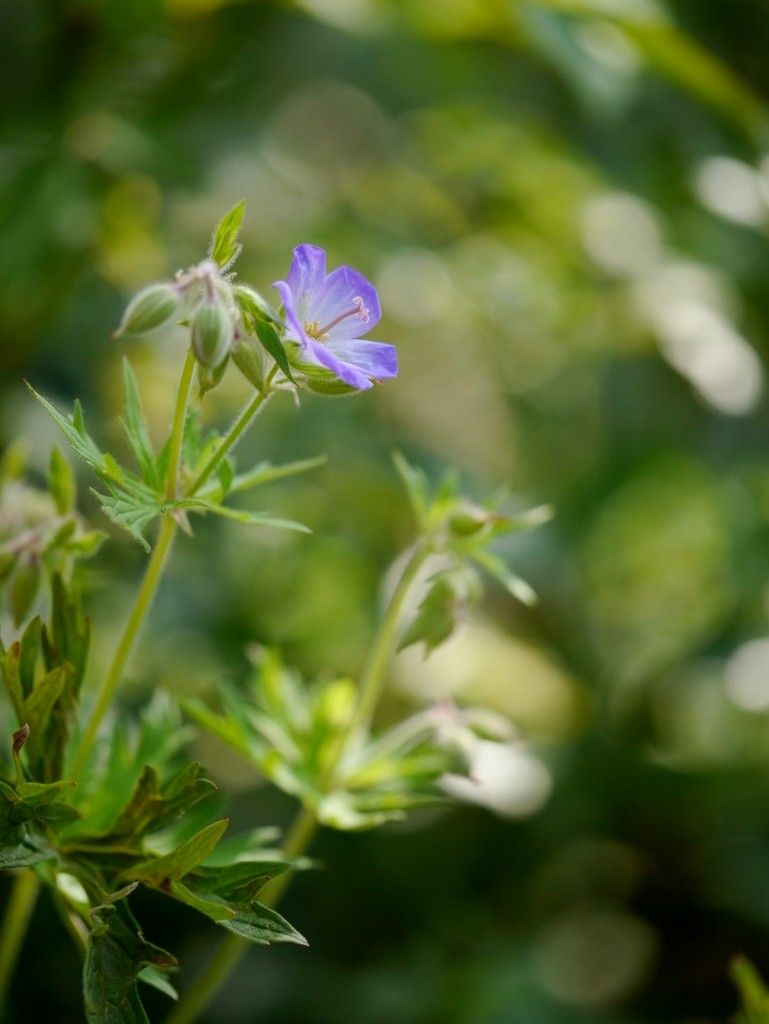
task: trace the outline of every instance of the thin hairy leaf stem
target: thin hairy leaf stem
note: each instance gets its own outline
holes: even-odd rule
[[[0,1007],[6,1007],[8,990],[40,887],[40,881],[36,873],[30,869],[22,869],[14,878],[0,938]]]
[[[227,433],[222,439],[209,460],[186,491],[186,496],[191,497],[198,493],[201,488],[216,471],[219,466],[228,454],[235,446],[250,425],[253,420],[274,392],[269,389],[276,374],[277,366],[270,373],[264,383],[264,388],[256,393],[233,422]]]
[[[112,662],[99,691],[96,703],[92,709],[71,767],[71,774],[77,779],[88,760],[90,748],[105,714],[111,703],[119,684],[127,661],[137,636],[152,603],[167,561],[177,529],[176,522],[170,514],[162,516],[160,530],[132,609],[114,654]]]
[[[168,1018],[166,1024],[192,1024],[228,978],[250,946],[249,941],[229,932],[206,968],[197,978],[194,984],[183,996]],[[302,855],[312,841],[318,826],[317,818],[310,809],[301,808],[288,834],[283,851],[287,859],[294,859]],[[290,869],[271,881],[260,894],[259,903],[274,910],[295,873]]]
[[[395,588],[378,631],[371,646],[366,664],[360,680],[358,700],[348,733],[349,740],[354,741],[361,732],[369,727],[382,696],[387,677],[387,669],[394,652],[399,624],[406,598],[421,569],[433,551],[432,539],[428,534],[418,542]]]
[[[171,550],[177,527],[176,520],[167,514],[162,517],[158,536],[130,614],[86,725],[72,764],[72,774],[77,778],[87,762],[91,746],[121,680],[124,669],[144,620],[151,606]],[[190,347],[185,359],[179,384],[169,445],[169,459],[166,484],[166,496],[173,500],[177,495],[185,423],[195,363],[195,355]]]
[[[175,408],[169,451],[169,458],[166,485],[166,495],[169,500],[177,498],[177,493],[185,424],[193,373],[196,363],[195,354],[190,346],[186,355],[179,386]]]
[[[361,680],[356,709],[350,727],[340,739],[334,762],[326,774],[326,781],[330,782],[348,743],[355,740],[362,730],[368,727],[384,691],[387,669],[395,648],[398,627],[405,600],[422,567],[433,550],[432,538],[428,535],[420,540],[413,552],[393,593],[371,649]],[[230,933],[222,943],[209,964],[167,1018],[166,1024],[192,1024],[227,980],[249,947],[248,941]],[[298,813],[282,850],[287,859],[296,859],[306,852],[318,828],[319,822],[313,811],[303,806]],[[276,908],[293,877],[295,871],[289,870],[273,879],[260,894],[259,902],[272,909]]]

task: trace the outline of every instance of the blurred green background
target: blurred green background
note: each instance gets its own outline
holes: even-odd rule
[[[178,549],[124,695],[136,709],[155,687],[204,695],[246,672],[245,645],[254,640],[276,644],[307,674],[358,671],[374,624],[382,576],[410,539],[411,521],[389,458],[396,444],[433,472],[455,463],[479,495],[507,481],[522,503],[552,502],[555,521],[510,545],[508,555],[541,595],[529,611],[498,590],[443,653],[400,658],[388,715],[445,692],[501,710],[517,725],[552,783],[549,797],[513,764],[497,768],[499,816],[470,805],[363,836],[323,834],[316,851],[328,868],[299,877],[283,907],[312,946],[254,951],[204,1018],[210,1024],[565,1024],[727,1021],[736,1006],[727,965],[738,950],[769,970],[769,405],[767,397],[769,242],[769,16],[762,0],[311,0],[291,3],[208,0],[5,0],[0,5],[0,438],[24,438],[34,465],[44,468],[55,432],[23,389],[22,377],[63,405],[79,394],[101,441],[119,450],[119,357],[126,347],[108,340],[130,293],[202,257],[215,220],[240,197],[249,201],[239,273],[262,290],[287,270],[292,245],[311,240],[376,281],[385,313],[375,335],[400,346],[401,378],[371,394],[343,400],[276,401],[240,451],[241,461],[330,453],[328,467],[251,500],[311,524],[312,539],[207,523]],[[40,905],[8,1013],[13,1022],[80,1022],[78,963],[54,916]],[[99,635],[94,676],[108,655],[145,557],[120,536],[87,570]],[[287,822],[292,806],[209,740],[195,748],[216,778],[238,794],[229,806],[235,827]],[[138,909],[149,937],[178,954],[190,979],[218,938],[172,902]],[[180,353],[172,341],[130,347],[158,436],[166,430]],[[212,397],[212,416],[225,420],[245,394],[234,373]]]

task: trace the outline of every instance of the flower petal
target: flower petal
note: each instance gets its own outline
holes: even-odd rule
[[[287,276],[287,283],[293,295],[296,307],[303,318],[307,319],[307,309],[314,304],[314,300],[326,277],[326,251],[317,246],[307,243],[297,246],[294,250],[293,260]]]
[[[365,334],[377,324],[382,316],[377,290],[361,273],[347,266],[341,266],[325,277],[322,284],[314,294],[308,308],[306,320],[317,321],[320,327],[324,328],[346,313],[351,314],[326,331],[329,339],[347,339]],[[366,312],[366,319],[362,320],[355,310],[357,305],[362,305]]]
[[[366,373],[353,364],[337,358],[330,348],[322,343],[309,340],[309,346],[304,351],[304,355],[321,366],[335,374],[338,378],[351,387],[360,390],[366,390],[372,387],[372,382]]]
[[[351,364],[361,370],[369,377],[375,379],[385,379],[397,376],[398,370],[397,352],[394,345],[377,341],[353,339],[338,340],[334,339],[328,342],[327,347],[340,362]]]
[[[273,286],[278,290],[283,304],[287,330],[285,335],[288,339],[299,343],[302,351],[302,359],[329,370],[351,387],[361,390],[366,390],[372,386],[371,380],[357,367],[337,358],[326,345],[308,337],[294,307],[294,299],[288,283],[284,281],[276,281]]]
[[[304,349],[310,342],[295,308],[294,295],[288,281],[277,281],[272,284],[279,292],[284,310],[287,330],[286,335],[289,340],[297,341]]]

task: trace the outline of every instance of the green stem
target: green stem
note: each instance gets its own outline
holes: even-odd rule
[[[193,372],[196,364],[194,352],[191,347],[187,353],[181,376],[176,403],[170,443],[169,458],[166,485],[166,497],[171,500],[177,497],[177,492],[186,417]]]
[[[217,469],[226,456],[234,447],[267,400],[272,392],[266,390],[256,392],[254,396],[236,419],[206,464],[187,491],[187,496],[194,496]]]
[[[406,597],[420,570],[432,552],[431,538],[425,537],[417,545],[394,591],[372,646],[361,678],[357,706],[347,735],[352,739],[363,730],[369,727],[382,695],[386,681],[386,671],[394,650],[399,622]]]
[[[33,870],[23,868],[14,879],[0,940],[0,1007],[6,1007],[8,990],[40,887],[40,881]]]
[[[394,650],[399,620],[407,594],[423,565],[432,551],[431,538],[426,537],[416,547],[395,589],[372,647],[361,681],[356,711],[351,726],[339,744],[336,764],[343,753],[347,742],[369,725],[383,692],[386,679],[386,671]],[[221,987],[239,962],[250,945],[247,941],[230,933],[224,940],[209,964],[168,1017],[166,1024],[192,1024]],[[303,807],[298,814],[284,844],[284,854],[290,861],[300,856],[307,850],[318,828],[318,820],[311,810]],[[267,885],[260,896],[259,902],[270,908],[276,907],[293,877],[293,869],[278,876]],[[333,776],[334,765],[328,773],[329,778]]]
[[[177,528],[176,523],[172,516],[167,514],[162,518],[160,530],[135,601],[112,660],[109,670],[101,686],[96,703],[90,714],[71,767],[71,774],[76,778],[80,775],[88,759],[90,748],[105,714],[109,707],[122,677],[123,671],[137,636],[153,600],[170,552]]]
[[[208,1004],[240,961],[250,945],[248,941],[234,934],[229,933],[206,968],[167,1018],[167,1024],[191,1024]],[[315,815],[307,809],[302,809],[297,816],[285,842],[284,853],[287,859],[294,859],[302,854],[310,844],[318,825]],[[288,870],[267,885],[260,896],[259,903],[273,909],[280,900],[293,875],[293,870]]]
[[[167,514],[162,517],[160,529],[138,593],[107,673],[103,681],[94,707],[87,722],[72,765],[72,774],[76,777],[80,775],[87,761],[93,741],[118,688],[127,661],[144,620],[150,608],[171,550],[177,527],[176,520]],[[170,499],[176,498],[177,494],[185,420],[195,363],[194,354],[190,348],[187,354],[181,376],[175,409],[170,444],[169,462],[165,492]]]

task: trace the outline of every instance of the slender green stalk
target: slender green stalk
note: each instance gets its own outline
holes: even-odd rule
[[[180,381],[175,409],[171,435],[166,487],[166,496],[170,499],[177,498],[177,492],[186,417],[193,372],[195,367],[196,361],[192,347],[187,352]]]
[[[151,605],[168,559],[178,526],[172,516],[167,514],[162,517],[160,529],[138,593],[107,673],[103,681],[94,707],[88,720],[72,765],[72,773],[76,778],[85,766],[94,739],[119,685],[126,664],[138,634]],[[173,420],[166,488],[167,497],[173,499],[177,493],[184,428],[195,361],[191,348],[187,354],[181,376]]]
[[[415,549],[394,591],[374,641],[361,680],[356,710],[350,728],[339,743],[336,765],[344,752],[347,743],[368,727],[383,693],[388,665],[394,651],[399,621],[405,600],[421,568],[432,551],[431,539],[427,537],[422,540]],[[231,933],[222,943],[211,961],[169,1016],[165,1024],[192,1024],[225,982],[248,948],[249,942]],[[318,828],[318,820],[310,809],[302,808],[298,814],[286,840],[283,852],[288,859],[295,859],[307,850]],[[260,895],[260,902],[271,909],[276,907],[293,877],[294,871],[287,871],[270,882]],[[335,765],[328,772],[329,779],[333,776]]]
[[[251,943],[231,932],[224,940],[209,964],[168,1017],[167,1024],[191,1024],[208,1004],[242,958]],[[289,860],[301,855],[309,845],[317,829],[317,819],[311,811],[303,808],[297,816],[285,842],[284,853]],[[293,876],[293,871],[289,870],[278,876],[267,885],[260,896],[260,903],[272,909],[276,906]]]
[[[40,881],[32,869],[23,869],[14,878],[8,906],[6,911],[2,933],[0,937],[0,1007],[6,1007],[8,990],[40,887]]]
[[[167,561],[177,528],[175,520],[168,514],[162,518],[160,530],[135,601],[112,660],[109,670],[101,686],[96,703],[90,714],[71,767],[71,774],[75,777],[79,776],[87,761],[91,745],[114,696],[122,677],[123,671],[137,636],[151,605]]]
[[[406,597],[420,570],[432,552],[431,538],[425,537],[418,543],[394,591],[370,651],[360,682],[358,701],[348,734],[351,739],[369,726],[381,698],[386,681],[386,671],[394,650],[400,617]]]
[[[246,405],[216,449],[187,491],[187,496],[195,495],[216,470],[229,452],[231,451],[270,396],[271,392],[267,391],[257,391],[251,401]]]

